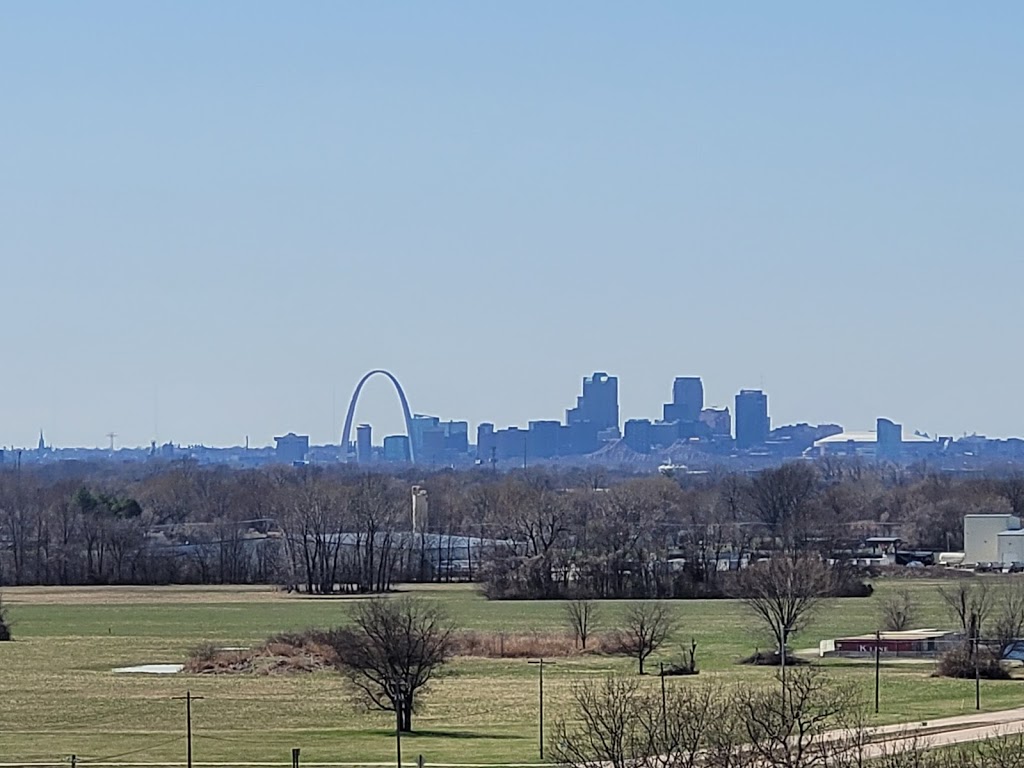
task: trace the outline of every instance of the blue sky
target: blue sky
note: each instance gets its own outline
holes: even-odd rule
[[[709,403],[729,404],[739,387],[765,386],[774,422],[835,421],[856,429],[883,415],[927,431],[1023,435],[1021,329],[1024,84],[1024,6],[1018,3],[888,2],[846,3],[355,2],[33,2],[0,4],[0,305],[3,309],[0,444],[34,444],[40,426],[55,444],[104,444],[111,430],[124,442],[264,443],[289,429],[336,442],[349,393],[364,370],[384,366],[398,374],[416,411],[503,425],[562,416],[589,371],[617,373],[623,417],[656,417],[676,374],[702,374]],[[368,386],[357,417],[386,432],[400,429],[398,402],[380,380]]]

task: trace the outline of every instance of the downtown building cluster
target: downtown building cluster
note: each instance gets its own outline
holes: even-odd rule
[[[602,371],[584,378],[575,406],[566,410],[564,420],[531,420],[526,427],[512,426],[497,428],[493,422],[480,422],[475,431],[475,441],[470,439],[470,424],[466,421],[444,421],[434,415],[414,414],[409,425],[409,435],[390,435],[375,447],[370,424],[359,424],[346,458],[362,464],[381,462],[409,462],[413,456],[419,464],[448,465],[474,462],[480,464],[525,464],[583,457],[602,458],[637,463],[653,453],[683,446],[719,454],[765,450],[773,447],[767,394],[759,390],[743,389],[735,397],[734,406],[706,407],[702,380],[692,375],[674,378],[670,401],[662,405],[661,419],[629,419],[622,423],[620,417],[617,377]],[[841,431],[837,426],[799,430],[805,440]],[[780,439],[787,444],[784,452],[792,454],[792,431]]]
[[[493,422],[479,423],[473,431],[468,421],[444,420],[436,416],[412,412],[397,380],[385,370],[366,373],[353,395],[346,427],[338,443],[312,446],[308,435],[290,432],[275,438],[274,446],[249,446],[217,447],[152,442],[149,447],[114,447],[112,437],[110,448],[56,448],[45,443],[42,433],[35,449],[0,448],[0,468],[65,461],[190,461],[247,468],[276,464],[292,465],[353,463],[362,467],[383,469],[414,465],[428,468],[481,466],[504,470],[537,465],[595,465],[638,471],[669,469],[701,472],[718,467],[738,471],[754,470],[792,460],[838,456],[905,464],[923,461],[933,468],[953,472],[1024,466],[1024,439],[991,439],[977,435],[954,437],[903,431],[902,425],[885,418],[877,418],[874,430],[849,431],[836,424],[791,424],[773,427],[766,393],[757,389],[740,389],[730,405],[707,406],[702,379],[683,375],[673,380],[669,398],[660,408],[660,418],[620,418],[618,377],[600,371],[584,378],[574,406],[566,409],[564,420],[533,420],[522,426],[497,427]],[[370,424],[350,424],[362,383],[376,373],[390,377],[406,410],[406,434],[387,435],[377,444]]]

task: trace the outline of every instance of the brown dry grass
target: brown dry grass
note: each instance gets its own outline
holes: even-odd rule
[[[455,655],[464,657],[499,658],[569,657],[583,653],[612,654],[621,646],[621,640],[612,633],[595,634],[588,638],[588,646],[585,652],[576,647],[572,634],[563,632],[503,632],[466,630],[454,633]]]
[[[251,649],[219,648],[209,643],[193,648],[184,666],[184,671],[193,674],[280,674],[307,673],[337,667],[337,655],[321,631],[308,630],[304,632],[278,635]],[[514,632],[458,631],[453,634],[454,657],[495,659],[550,658],[577,656],[584,654],[614,654],[622,641],[612,633],[595,634],[589,639],[586,651],[576,648],[572,634],[561,632]]]

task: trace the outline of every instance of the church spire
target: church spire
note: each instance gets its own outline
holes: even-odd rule
[[[44,438],[43,431],[41,428],[40,431],[38,445],[38,450],[41,452],[46,450],[46,444]]]

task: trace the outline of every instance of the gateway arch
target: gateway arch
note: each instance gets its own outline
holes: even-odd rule
[[[396,377],[389,371],[382,369],[376,369],[368,372],[360,379],[354,391],[350,401],[344,424],[342,436],[342,448],[347,461],[349,445],[351,440],[352,424],[359,396],[364,385],[370,378],[376,375],[382,375],[388,378],[393,385],[399,398],[403,411],[409,448],[409,458],[411,463],[415,463],[415,457],[412,434],[412,416],[406,395]]]

